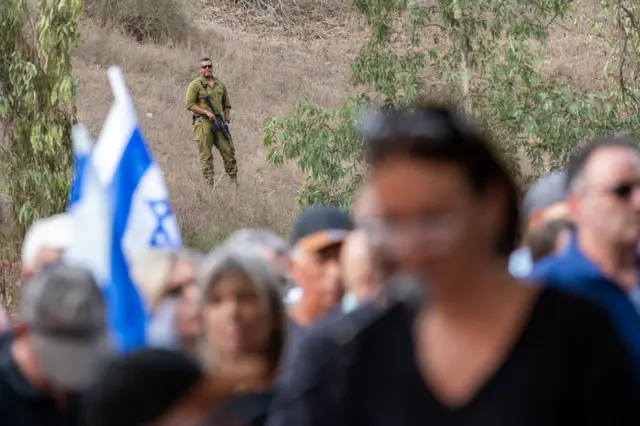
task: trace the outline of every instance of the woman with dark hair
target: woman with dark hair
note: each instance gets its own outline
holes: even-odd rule
[[[628,356],[605,311],[590,302],[555,290],[522,284],[507,271],[508,256],[517,244],[519,225],[519,195],[515,184],[487,139],[455,111],[446,108],[426,106],[411,110],[378,112],[367,117],[362,126],[371,168],[368,185],[377,202],[376,215],[358,224],[367,234],[378,264],[413,277],[421,286],[422,296],[413,303],[378,303],[379,313],[362,322],[363,312],[358,310],[323,330],[315,330],[301,346],[292,379],[282,385],[268,426],[347,425],[351,426],[416,425],[490,425],[494,426],[613,425],[637,424],[637,390]],[[393,294],[394,284],[386,283],[388,294]],[[345,335],[345,323],[350,323],[350,335]]]

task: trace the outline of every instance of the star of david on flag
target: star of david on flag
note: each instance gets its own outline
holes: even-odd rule
[[[109,327],[116,347],[125,352],[146,345],[146,328],[148,320],[148,313],[141,297],[129,274],[129,263],[135,253],[142,250],[157,249],[180,250],[182,243],[179,228],[171,207],[168,193],[161,170],[155,162],[140,130],[135,109],[131,99],[121,69],[112,66],[108,71],[109,79],[114,96],[114,101],[97,142],[80,167],[76,167],[78,184],[77,194],[70,204],[69,212],[74,223],[74,242],[66,258],[67,262],[88,267],[103,287],[107,307]],[[83,132],[75,131],[75,137],[87,138]]]
[[[169,246],[173,245],[169,232],[165,229],[164,224],[167,220],[171,221],[173,218],[173,214],[170,203],[168,199],[161,200],[154,200],[148,201],[148,205],[155,215],[156,225],[157,225],[151,236],[149,243],[150,246],[156,248]]]

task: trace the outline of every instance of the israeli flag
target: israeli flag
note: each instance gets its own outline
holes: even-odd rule
[[[143,301],[129,274],[129,262],[134,252],[156,248],[179,250],[182,245],[178,224],[173,214],[160,168],[154,161],[140,130],[136,112],[121,70],[112,66],[107,72],[114,97],[114,101],[97,142],[90,155],[90,161],[84,166],[80,198],[74,206],[89,203],[85,196],[106,204],[106,217],[94,212],[94,220],[106,220],[107,224],[98,231],[106,233],[106,238],[94,240],[94,248],[86,247],[92,254],[83,256],[94,258],[90,263],[96,272],[96,276],[100,276],[106,260],[107,266],[106,279],[102,278],[109,316],[108,320],[117,347],[124,352],[146,345],[146,329],[148,314]],[[95,232],[95,223],[88,219],[89,214],[85,213],[85,217],[78,220],[77,227],[83,227],[88,236]]]
[[[73,170],[70,188],[70,194],[68,202],[69,207],[76,203],[80,197],[83,171],[88,160],[93,146],[93,143],[86,128],[79,126],[74,126],[75,130],[72,129]]]
[[[75,177],[75,195],[71,197],[67,213],[71,218],[73,236],[71,245],[65,250],[64,261],[70,265],[83,267],[89,269],[98,283],[105,288],[110,278],[109,251],[112,219],[110,202],[106,188],[99,182],[95,168],[92,152],[93,142],[86,128],[80,124],[72,127],[72,138],[74,150],[78,147],[86,149],[83,163]]]

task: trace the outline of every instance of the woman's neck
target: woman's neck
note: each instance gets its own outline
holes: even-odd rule
[[[517,281],[505,270],[490,268],[486,268],[457,279],[455,283],[432,283],[430,290],[425,296],[424,306],[431,312],[436,312],[440,315],[459,319],[466,318],[476,318],[491,312],[500,301],[509,297],[511,293],[509,290],[516,287]]]

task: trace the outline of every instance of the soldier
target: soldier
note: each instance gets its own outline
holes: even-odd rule
[[[199,69],[201,76],[192,81],[187,88],[186,99],[186,106],[193,114],[193,136],[198,146],[200,166],[206,181],[212,185],[214,181],[214,170],[212,149],[214,145],[221,154],[226,172],[237,186],[237,168],[234,145],[228,132],[229,141],[226,140],[221,130],[211,131],[211,125],[216,122],[216,114],[221,115],[228,124],[231,120],[231,106],[226,86],[212,74],[212,61],[208,58],[204,58],[199,61]]]

